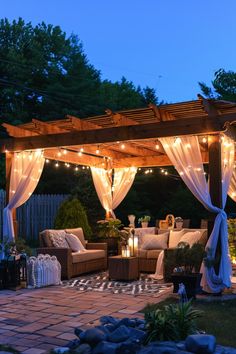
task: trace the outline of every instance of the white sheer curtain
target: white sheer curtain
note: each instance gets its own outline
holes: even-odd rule
[[[112,182],[112,170],[106,170],[101,168],[91,167],[91,170],[94,184],[100,201],[104,209],[108,212],[114,217],[115,217],[113,210],[120,204],[127,194],[132,185],[137,171],[137,167],[121,168],[114,168],[114,179]]]
[[[110,174],[109,171],[102,168],[91,167],[91,171],[94,184],[97,194],[102,206],[106,211],[108,213],[112,211],[112,190],[111,192],[112,184],[112,179]]]
[[[204,172],[199,143],[197,136],[184,136],[186,137],[176,138],[172,137],[168,138],[161,138],[160,140],[169,158],[185,183],[198,200],[211,212],[217,214],[212,232],[207,243],[206,247],[211,249],[213,257],[215,255],[218,239],[220,236],[221,244],[221,257],[219,271],[219,275],[216,275],[213,267],[208,269],[203,264],[201,270],[203,274],[201,284],[204,290],[210,292],[218,292],[225,288],[230,286],[231,266],[228,251],[227,217],[224,211],[227,195],[229,185],[232,174],[234,163],[234,145],[230,138],[224,136],[222,144],[222,200],[223,208],[221,209],[212,204],[207,183]]]
[[[228,196],[229,194],[230,198],[236,202],[236,168],[234,168],[232,176],[229,187]]]
[[[15,239],[13,223],[12,210],[20,206],[28,200],[35,189],[37,185],[42,172],[45,160],[41,151],[35,151],[31,152],[23,151],[19,153],[14,153],[11,171],[10,182],[9,199],[9,203],[3,211],[3,239],[10,241]]]
[[[112,190],[113,192],[112,209],[114,209],[120,204],[127,194],[130,189],[132,185],[137,171],[137,167],[131,167],[127,168],[115,168],[114,171],[114,180]]]

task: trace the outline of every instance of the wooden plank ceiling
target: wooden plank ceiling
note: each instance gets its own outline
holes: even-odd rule
[[[201,134],[200,142],[204,161],[208,162],[207,144],[202,141],[205,134],[223,130],[223,122],[236,120],[236,103],[222,101],[208,100],[199,95],[198,100],[157,106],[151,104],[146,108],[127,110],[119,112],[113,112],[109,110],[103,115],[83,119],[67,115],[65,119],[46,122],[34,119],[29,123],[13,126],[3,122],[2,126],[7,130],[9,137],[5,142],[5,148],[14,151],[20,151],[20,147],[30,150],[36,148],[43,148],[45,157],[49,159],[81,165],[105,167],[105,166],[122,167],[135,166],[139,167],[166,166],[171,165],[158,138],[158,136],[168,136],[175,136],[180,133]],[[157,135],[159,126],[162,134]],[[79,140],[84,142],[81,144],[74,143]],[[133,136],[138,138],[129,138]]]

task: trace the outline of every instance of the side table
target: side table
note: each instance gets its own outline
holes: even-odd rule
[[[139,273],[138,258],[136,257],[127,257],[117,256],[113,256],[108,258],[108,262],[109,278],[113,280],[134,280],[139,278]]]

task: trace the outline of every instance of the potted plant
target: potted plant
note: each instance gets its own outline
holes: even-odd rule
[[[139,218],[138,221],[139,225],[141,222],[142,228],[148,227],[148,224],[151,218],[150,216],[146,215],[144,216]]]
[[[177,229],[182,229],[183,225],[183,219],[180,217],[176,217],[175,220],[175,225]]]
[[[200,283],[202,275],[199,271],[200,271],[201,264],[206,254],[203,244],[197,243],[193,244],[191,248],[188,243],[181,242],[178,247],[174,249],[170,257],[167,258],[166,262],[169,262],[174,269],[174,271],[171,275],[171,279],[173,283],[174,287],[173,293],[178,292],[179,288],[179,284],[182,283],[185,285],[186,292],[188,299],[195,298],[197,293],[201,290]]]
[[[120,229],[124,226],[123,225],[119,219],[118,219],[109,218],[104,220],[100,220],[97,222],[98,226],[98,237],[102,239],[103,239],[103,241],[107,243],[108,249],[108,255],[110,256],[119,254],[118,253],[118,243],[119,241],[123,241],[127,236],[128,239],[128,233],[126,230],[122,230]]]

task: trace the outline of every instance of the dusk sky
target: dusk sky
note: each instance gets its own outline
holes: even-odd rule
[[[84,50],[91,64],[101,71],[102,78],[114,81],[120,80],[123,75],[129,80],[133,81],[135,85],[148,86],[155,88],[158,97],[167,102],[174,102],[195,99],[200,91],[198,82],[203,81],[209,84],[213,78],[215,71],[221,68],[236,71],[236,0],[105,0],[42,0],[38,1],[26,0],[8,0],[1,3],[0,18],[6,17],[11,20],[21,17],[26,21],[35,24],[44,21],[48,24],[59,25],[69,36],[73,31],[83,42]]]

